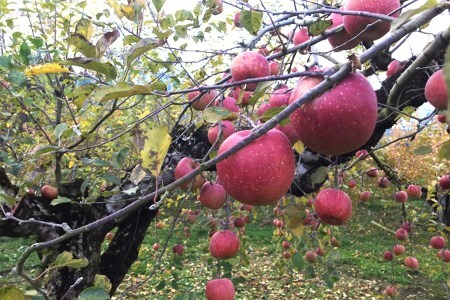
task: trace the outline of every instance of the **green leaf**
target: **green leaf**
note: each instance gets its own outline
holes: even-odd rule
[[[127,45],[135,43],[140,41],[142,39],[134,35],[128,35],[124,37],[123,41],[123,45]]]
[[[143,54],[164,44],[166,42],[162,40],[158,40],[151,38],[147,38],[141,40],[132,46],[131,47],[124,55],[124,63],[129,67],[135,59],[136,59]]]
[[[91,43],[83,36],[75,33],[76,34],[72,34],[67,38],[66,42],[71,45],[75,47],[77,52],[79,52],[85,56],[88,57],[96,57],[96,47]]]
[[[327,29],[331,27],[333,23],[332,20],[319,20],[315,22],[308,26],[308,34],[311,36],[318,36],[325,32]]]
[[[44,145],[46,146],[41,146],[33,153],[33,157],[37,158],[38,157],[42,155],[47,154],[53,152],[55,152],[58,148],[58,147],[50,145]]]
[[[109,300],[110,298],[109,294],[105,290],[105,289],[98,287],[89,287],[81,292],[78,297],[77,300]]]
[[[155,288],[155,289],[159,291],[164,289],[166,285],[166,283],[164,279],[162,279]]]
[[[25,300],[26,298],[23,292],[19,289],[14,286],[6,286],[0,288],[0,299],[5,300]]]
[[[256,35],[259,29],[261,28],[263,15],[261,12],[257,12],[252,10],[248,11],[249,10],[245,10],[241,11],[241,24],[250,34],[255,35]]]
[[[161,10],[165,2],[165,0],[152,0],[153,5],[154,5],[157,12],[159,13]]]
[[[54,206],[65,203],[69,203],[73,201],[72,200],[68,198],[64,197],[59,197],[55,199],[50,203],[50,205]]]
[[[121,185],[121,183],[120,179],[111,173],[105,173],[100,176],[100,177],[108,181],[109,182],[113,183],[117,185]]]
[[[107,292],[108,292],[111,290],[112,286],[110,281],[107,276],[98,274],[96,274],[94,280],[94,287],[101,288]]]
[[[10,69],[12,66],[12,56],[0,56],[0,67],[7,69]]]
[[[73,98],[73,101],[77,108],[77,110],[80,110],[83,106],[85,100],[95,89],[99,85],[95,84],[87,84],[78,87],[72,91],[67,93],[68,98]]]
[[[117,76],[117,71],[115,67],[109,62],[102,62],[99,60],[94,58],[76,57],[74,58],[70,58],[67,60],[63,61],[63,64],[69,65],[73,65],[101,73],[105,75],[109,78],[114,80]]]
[[[270,87],[271,86],[271,82],[267,81],[268,82],[260,82],[257,86],[254,93],[252,95],[249,99],[249,105],[254,106],[256,103],[265,93]]]
[[[4,194],[0,194],[0,204],[5,202],[10,206],[14,205],[16,203],[16,199],[15,197]]]
[[[441,145],[441,147],[438,152],[438,156],[440,160],[450,160],[450,140],[449,140],[445,142]]]
[[[94,94],[94,99],[99,102],[106,101],[113,99],[121,98],[126,97],[137,95],[146,95],[150,94],[153,90],[151,86],[139,85],[133,85],[122,82],[117,83],[117,84],[109,86],[104,86],[97,90]]]
[[[104,33],[101,38],[97,41],[96,48],[96,56],[97,58],[101,58],[106,50],[108,49],[111,44],[115,42],[120,35],[120,34],[119,30],[112,30],[114,31]]]
[[[434,150],[431,147],[427,146],[420,146],[415,149],[414,149],[413,153],[416,155],[425,155],[430,153]]]
[[[21,45],[19,51],[19,57],[22,62],[26,65],[30,64],[29,63],[29,56],[31,55],[31,51],[29,46],[25,40]]]
[[[54,136],[58,139],[60,139],[63,133],[68,129],[68,125],[65,123],[61,123],[57,125],[54,130]]]
[[[270,108],[265,112],[264,113],[260,118],[263,122],[265,122],[271,119],[277,115],[287,107],[288,106],[282,105],[284,106]],[[286,125],[290,122],[289,118],[288,118],[279,123],[283,126]]]
[[[154,177],[158,177],[166,155],[172,140],[167,127],[163,126],[151,128],[146,134],[145,137],[145,142],[144,147],[140,154],[142,161],[142,167],[149,170]]]
[[[213,106],[208,108],[204,111],[204,112],[202,116],[203,120],[209,123],[216,123],[220,121],[220,120],[224,120],[237,114],[231,112],[227,109],[223,107]]]
[[[302,271],[305,265],[305,261],[304,260],[303,255],[302,255],[298,252],[297,252],[293,255],[292,260],[292,265],[296,270],[301,271]]]
[[[329,168],[324,166],[320,166],[311,176],[311,181],[313,185],[318,184],[316,183],[321,183],[325,181],[328,175]]]
[[[112,155],[111,164],[114,168],[118,170],[122,169],[124,162],[130,150],[130,149],[126,147],[117,152]]]
[[[36,38],[30,37],[29,40],[33,45],[34,47],[38,49],[42,47],[44,43],[43,39],[38,37]]]
[[[75,33],[80,35],[84,37],[86,40],[90,40],[93,34],[93,22],[89,19],[85,18],[81,18],[77,23],[75,29]]]
[[[396,19],[391,23],[391,30],[396,30],[396,29],[404,24],[412,18],[413,16],[438,5],[438,1],[436,0],[427,0],[423,5],[418,8],[409,10],[404,12]]]
[[[64,267],[75,268],[81,268],[86,267],[89,263],[89,261],[85,258],[74,259],[72,253],[67,251],[63,251],[65,252],[60,253],[55,260],[49,267],[52,268],[60,268]]]

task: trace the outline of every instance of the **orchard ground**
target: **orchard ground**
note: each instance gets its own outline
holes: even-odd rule
[[[225,273],[231,273],[236,289],[236,299],[381,299],[385,297],[382,293],[387,284],[396,284],[399,293],[396,299],[447,299],[446,280],[445,274],[449,274],[449,265],[445,265],[436,258],[436,251],[428,246],[429,238],[435,234],[429,231],[429,224],[417,222],[406,246],[406,253],[390,262],[384,261],[382,257],[384,251],[391,249],[395,242],[394,234],[373,223],[381,224],[385,227],[395,231],[399,226],[400,205],[390,198],[390,192],[378,190],[375,198],[368,202],[356,204],[353,217],[348,224],[340,227],[338,232],[333,228],[341,243],[339,248],[332,248],[328,245],[324,245],[326,254],[323,260],[313,265],[314,273],[306,262],[300,271],[293,267],[293,259],[282,259],[282,243],[284,237],[275,236],[272,221],[272,209],[268,207],[255,208],[252,222],[247,226],[245,235],[241,237],[242,247],[247,253],[246,257],[241,255],[221,264]],[[202,214],[197,222],[190,226],[191,237],[187,238],[182,235],[183,228],[177,228],[169,243],[158,272],[146,282],[164,245],[165,239],[170,230],[169,219],[163,229],[152,228],[147,234],[137,262],[133,266],[114,299],[204,299],[204,286],[217,268],[217,261],[212,260],[208,250],[208,235],[209,227],[202,223]],[[25,283],[17,281],[19,277],[11,275],[10,271],[16,262],[21,249],[25,249],[29,241],[1,237],[2,246],[0,254],[0,287],[9,284],[17,284],[25,288]],[[333,287],[328,286],[323,279],[324,269],[331,267],[339,278]],[[418,258],[420,265],[419,270],[409,270],[403,264],[403,260],[408,254]],[[409,203],[422,213],[430,212],[428,204],[422,200],[415,200]],[[174,258],[172,247],[179,240],[186,246],[183,256]],[[29,269],[36,269],[38,262],[36,257],[29,262]],[[157,241],[162,247],[155,252],[152,247]],[[129,289],[134,285],[141,283],[145,281],[138,289]],[[295,245],[291,245],[291,249],[295,249]],[[321,234],[320,228],[317,234]]]

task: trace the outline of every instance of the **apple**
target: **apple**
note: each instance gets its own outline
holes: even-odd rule
[[[308,251],[307,251],[304,257],[305,260],[310,263],[316,263],[317,261],[317,253],[311,250],[310,250]]]
[[[419,263],[417,259],[414,257],[409,256],[405,258],[404,261],[405,266],[412,269],[417,269],[419,267]]]
[[[389,187],[390,182],[388,178],[386,177],[382,177],[378,179],[377,183],[378,187],[382,188],[386,188]]]
[[[164,223],[162,222],[157,222],[156,227],[158,229],[162,229],[164,227]]]
[[[244,215],[244,219],[246,223],[247,224],[251,223],[251,219],[250,215],[246,215],[245,217]]]
[[[387,250],[387,251],[384,252],[383,256],[384,260],[391,261],[393,260],[393,256],[394,257],[392,252]]]
[[[160,244],[159,243],[155,243],[153,246],[153,250],[156,251],[158,251],[160,248]]]
[[[396,192],[395,196],[395,200],[400,203],[405,203],[407,201],[408,197],[408,195],[406,191],[400,191]]]
[[[441,236],[435,236],[430,239],[430,245],[435,249],[441,249],[445,247],[445,239]]]
[[[235,26],[239,28],[243,27],[242,26],[241,21],[241,12],[237,12],[234,17],[233,21]]]
[[[280,107],[284,105],[286,106],[289,105],[289,101],[291,93],[291,91],[287,88],[281,88],[274,91],[269,100],[269,106],[272,108],[276,107]]]
[[[328,38],[328,42],[332,45],[334,51],[351,50],[362,42],[359,38],[355,38],[347,32],[344,27],[343,30],[336,34]],[[343,24],[343,16],[340,14],[332,13],[329,18],[333,24],[329,29],[332,29]]]
[[[315,253],[318,255],[323,257],[325,255],[325,251],[322,247],[318,247],[317,249],[316,247]]]
[[[240,110],[239,106],[236,103],[236,99],[231,97],[224,97],[222,100],[218,99],[215,102],[215,106],[220,107],[222,107],[233,113],[239,114]],[[226,119],[227,120],[231,120],[236,118],[236,116],[231,116]]]
[[[271,61],[269,64],[270,71],[270,75],[271,75],[275,76],[279,74],[280,66],[278,62],[276,61]]]
[[[270,69],[269,63],[265,57],[257,52],[251,51],[247,51],[241,53],[234,58],[231,63],[231,67],[230,67],[233,80],[238,81],[249,79],[269,76],[271,72]],[[246,90],[252,91],[256,89],[257,83],[246,84]]]
[[[239,87],[235,87],[233,90],[232,97],[237,100],[237,102],[241,105],[239,106],[245,107],[249,105],[250,103],[249,101],[251,96],[253,95],[253,92],[249,91],[241,91],[243,90]],[[240,101],[240,102],[238,101],[239,99]]]
[[[235,219],[234,223],[235,227],[240,228],[244,227],[246,223],[245,218],[243,217],[239,217]]]
[[[308,29],[306,28],[301,28],[295,32],[293,38],[293,44],[296,46],[308,41],[309,41],[310,38],[308,34]]]
[[[246,211],[251,212],[253,211],[253,207],[255,206],[249,204],[245,204],[244,207]]]
[[[390,77],[395,74],[402,71],[403,70],[403,66],[402,63],[397,60],[394,60],[390,62],[387,68],[387,72],[386,73],[387,77]]]
[[[425,86],[425,97],[429,103],[439,110],[446,110],[447,108],[448,95],[448,91],[445,80],[444,75],[443,69],[441,69],[434,73],[428,80]]]
[[[183,177],[200,167],[200,164],[191,158],[187,157],[183,157],[185,158],[181,159],[175,168],[174,174],[175,180],[177,180]],[[204,184],[205,180],[205,179],[202,174],[198,174],[194,179],[185,183],[180,186],[180,189],[185,190],[187,190],[191,185],[191,190],[195,190],[199,188]]]
[[[437,118],[438,122],[442,123],[446,123],[446,116],[442,114],[438,114],[440,115],[437,115]]]
[[[235,298],[235,289],[233,283],[230,279],[226,278],[222,278],[220,279],[216,279],[208,281],[206,285],[206,294],[207,300],[234,300]]]
[[[309,198],[306,204],[307,207],[312,207],[314,203],[314,199],[313,198]]]
[[[211,104],[217,96],[217,94],[215,90],[209,90],[202,96],[199,99],[193,100],[197,97],[202,93],[199,91],[189,92],[187,96],[190,103],[191,101],[192,103],[192,108],[198,111],[202,111],[212,104]]]
[[[398,241],[399,240],[403,241],[407,240],[408,236],[408,232],[403,228],[399,228],[396,232],[395,235]]]
[[[236,131],[234,126],[232,122],[227,120],[224,120],[219,123],[215,124],[209,128],[208,133],[208,139],[211,144],[215,143],[219,135],[219,131],[221,128],[221,137],[220,141],[223,141]]]
[[[41,196],[49,200],[52,200],[57,198],[59,194],[58,188],[48,185],[44,185],[41,189]]]
[[[403,255],[405,252],[405,247],[402,245],[398,244],[393,247],[393,253],[396,255]]]
[[[297,131],[299,138],[305,146],[321,154],[328,155],[338,155],[347,153],[358,149],[368,141],[374,130],[377,118],[377,97],[369,81],[359,73],[351,73],[330,90],[323,93],[311,101],[304,104],[291,115],[291,122]],[[318,84],[323,81],[323,77],[302,77],[292,91],[290,101],[292,103]]]
[[[222,230],[215,233],[211,238],[209,247],[211,255],[215,258],[220,259],[227,259],[236,256],[238,252],[240,245],[240,241],[237,235],[233,231],[229,230]]]
[[[284,226],[284,222],[281,220],[277,220],[277,221],[275,225],[276,227],[281,228]]]
[[[406,222],[403,222],[401,226],[399,227],[405,229],[409,234],[412,230],[412,226],[408,221],[404,221]]]
[[[256,113],[259,118],[261,118],[268,109],[271,108],[269,104],[270,103],[261,103],[258,108]]]
[[[183,254],[184,250],[184,246],[181,244],[177,244],[173,246],[173,250],[172,248],[174,254],[177,254],[181,256]]]
[[[262,47],[258,49],[257,52],[258,53],[264,56],[268,56],[270,53],[268,49],[266,48],[268,47]]]
[[[370,169],[366,172],[367,176],[373,178],[378,176],[378,170],[375,168],[371,168],[373,169]]]
[[[282,243],[282,247],[285,249],[289,249],[290,247],[290,243],[287,241],[283,241]]]
[[[291,255],[290,251],[284,251],[282,255],[282,256],[284,259],[288,259],[292,256]]]
[[[330,244],[334,247],[340,247],[340,243],[341,244],[339,240],[338,241],[335,237],[331,237],[330,242]]]
[[[379,39],[387,33],[390,29],[390,22],[384,21],[375,23],[370,29],[366,30],[366,26],[378,20],[374,18],[351,15],[344,15],[343,20],[344,28],[351,36],[355,36],[359,34],[358,38],[364,41],[371,41]],[[362,11],[387,15],[400,7],[400,0],[379,0],[375,2],[374,1],[360,0],[346,0],[344,7],[344,11]],[[400,12],[398,11],[389,16],[397,18],[399,16]]]
[[[347,184],[349,188],[353,188],[356,187],[356,180],[352,179],[348,181]]]
[[[369,155],[367,150],[363,149],[359,150],[358,150],[355,155],[358,158],[362,160],[366,159],[368,156]]]
[[[442,176],[439,180],[439,185],[440,185],[442,189],[446,190],[450,189],[450,175],[446,175]]]
[[[115,235],[113,232],[108,232],[105,237],[105,239],[109,241],[113,240],[113,239]]]
[[[205,182],[202,187],[198,199],[202,204],[204,206],[212,210],[216,210],[223,206],[226,200],[227,195],[225,189],[221,184],[217,183]]]
[[[273,129],[262,136],[255,140],[245,147],[217,164],[218,181],[223,185],[228,194],[241,203],[255,205],[265,205],[272,204],[279,200],[289,189],[293,180],[295,169],[295,160],[291,145],[288,139],[283,133],[276,129]],[[220,155],[243,140],[252,133],[250,130],[245,130],[234,133],[223,142],[218,151],[218,155]]]
[[[389,285],[385,288],[385,292],[386,296],[391,297],[396,295],[397,291],[397,290],[394,286],[390,285]]]
[[[371,197],[371,193],[368,191],[364,191],[360,193],[359,199],[361,202],[365,202],[369,201]]]
[[[437,256],[440,260],[442,260],[447,263],[448,262],[450,262],[450,250],[446,250],[442,249],[438,251]]]
[[[422,194],[421,187],[416,185],[409,185],[406,191],[409,197],[416,198],[420,198]]]
[[[211,14],[214,15],[218,15],[222,13],[223,11],[223,1],[221,0],[213,0],[212,3],[211,10]]]
[[[352,212],[352,202],[349,196],[344,192],[340,190],[328,188],[319,192],[316,198],[314,206],[315,206],[315,210],[320,219],[324,222],[331,225],[341,225],[345,223],[350,219]]]

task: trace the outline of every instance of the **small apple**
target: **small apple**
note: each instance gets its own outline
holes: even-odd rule
[[[440,115],[437,115],[437,120],[441,123],[446,123],[446,115],[442,114],[438,114]]]
[[[395,74],[402,71],[403,70],[403,66],[402,63],[397,60],[394,60],[390,62],[387,68],[386,76],[389,77],[390,77]]]
[[[317,262],[317,253],[311,250],[307,251],[304,257],[304,258],[307,262],[312,263],[312,264]]]
[[[251,51],[247,51],[241,53],[234,58],[231,63],[231,67],[230,67],[233,80],[236,81],[240,81],[248,79],[264,77],[269,76],[271,72],[270,69],[269,63],[265,57],[257,52]],[[246,90],[252,91],[256,89],[257,83],[246,84]]]
[[[374,168],[370,169],[366,172],[366,173],[368,177],[374,178],[378,176],[378,169]]]
[[[220,123],[215,124],[209,128],[208,133],[208,139],[211,144],[214,144],[218,138],[220,129],[221,129],[221,139],[219,142],[219,144],[224,140],[227,138],[236,131],[234,126],[232,122],[227,120],[224,120]]]
[[[160,221],[161,222],[157,222],[156,227],[158,229],[162,229],[164,227],[164,223]]]
[[[428,80],[425,86],[425,97],[429,103],[439,110],[446,110],[447,108],[448,95],[448,91],[445,80],[444,74],[444,70],[440,68],[440,70],[434,73]]]
[[[256,112],[257,116],[260,118],[262,117],[267,110],[271,108],[269,104],[270,103],[261,103],[258,108]]]
[[[408,197],[408,195],[406,191],[400,191],[396,192],[395,196],[395,200],[400,203],[405,203],[407,201]]]
[[[190,103],[191,101],[192,103],[192,108],[198,111],[202,111],[206,109],[208,106],[212,106],[214,100],[217,96],[217,94],[215,90],[209,90],[202,96],[199,99],[193,100],[197,97],[202,93],[199,91],[189,92],[187,96]]]
[[[236,256],[238,252],[240,245],[240,241],[237,235],[233,231],[229,230],[222,230],[215,233],[211,238],[209,247],[211,255],[215,258],[220,259],[227,259]]]
[[[368,156],[369,155],[367,150],[363,149],[359,150],[358,150],[355,155],[358,158],[362,160],[366,159]]]
[[[251,212],[252,212],[254,206],[249,204],[245,204],[244,207],[246,211]]]
[[[442,189],[446,190],[450,189],[450,175],[446,175],[442,176],[439,180],[439,185],[440,185]]]
[[[160,248],[160,244],[159,243],[155,243],[153,246],[153,250],[156,251],[158,251]]]
[[[417,269],[419,267],[419,263],[417,259],[414,257],[409,256],[405,258],[404,261],[405,266],[412,269]]]
[[[225,190],[221,184],[217,183],[206,182],[203,185],[198,196],[198,200],[206,207],[213,210],[216,210],[223,206],[226,200],[227,195]]]
[[[59,194],[59,192],[57,188],[49,185],[44,185],[41,189],[41,196],[49,200],[52,200],[57,198]]]
[[[290,251],[284,251],[282,255],[282,256],[284,259],[288,259],[292,256],[291,255]]]
[[[306,42],[309,41],[310,38],[308,34],[308,29],[306,28],[300,28],[300,29],[296,31],[293,37],[293,44],[296,46]],[[306,49],[305,49],[300,52],[302,53],[306,53]],[[309,51],[309,48],[308,49]]]
[[[244,227],[246,223],[244,217],[239,217],[235,219],[234,223],[235,227],[240,228]]]
[[[246,215],[245,214],[244,219],[246,223],[247,224],[251,223],[251,219],[250,215]]]
[[[332,45],[334,51],[350,50],[359,45],[362,41],[358,38],[353,37],[355,36],[349,34],[345,29],[336,34],[328,38],[328,42]],[[332,29],[343,24],[343,15],[336,13],[332,13],[329,18],[332,22],[332,26],[328,29]]]
[[[440,260],[444,261],[445,263],[450,262],[450,250],[446,250],[442,249],[438,251],[437,256]]]
[[[241,21],[241,12],[237,12],[234,17],[233,21],[235,26],[239,28],[243,27],[242,26]]]
[[[281,228],[284,226],[284,222],[281,220],[277,220],[277,221],[275,225],[276,227]]]
[[[237,100],[237,102],[241,107],[245,107],[249,105],[250,103],[249,101],[251,97],[253,94],[253,92],[249,91],[243,91],[240,87],[236,87],[233,89],[232,96],[233,98]]]
[[[394,286],[390,285],[389,285],[385,288],[385,292],[386,296],[391,297],[396,295],[397,294],[397,290]]]
[[[386,177],[382,177],[378,179],[377,182],[378,187],[382,188],[386,188],[389,187],[390,182],[388,178]]]
[[[282,243],[282,247],[285,249],[289,249],[290,247],[290,243],[287,241],[283,241]]]
[[[172,248],[174,254],[177,254],[181,256],[183,254],[184,250],[184,246],[181,244],[177,244],[173,246],[173,250]]]
[[[412,225],[407,221],[406,221],[402,223],[400,227],[401,228],[405,229],[409,234],[412,230]]]
[[[319,192],[316,198],[314,206],[317,214],[322,221],[328,224],[333,225],[341,225],[345,223],[350,219],[352,212],[352,202],[349,196],[345,192],[335,189],[328,188]]]
[[[229,111],[231,113],[239,114],[240,110],[239,106],[236,103],[236,99],[231,97],[225,97],[221,100],[222,99],[218,99],[216,100],[214,105],[218,107],[222,107]],[[234,116],[230,116],[225,120],[231,120],[237,118]]]
[[[348,187],[352,189],[352,188],[356,187],[356,180],[352,179],[347,182]]]
[[[113,240],[113,239],[115,235],[113,232],[108,232],[105,237],[105,239],[109,241]]]
[[[207,300],[234,300],[235,298],[235,289],[233,283],[230,279],[226,278],[222,278],[220,279],[216,279],[208,281],[206,285],[206,294]]]
[[[359,199],[361,202],[365,202],[369,201],[371,197],[371,193],[368,191],[364,191],[360,193]]]
[[[408,232],[404,229],[403,228],[399,228],[396,232],[395,235],[397,239],[398,240],[403,241],[407,240],[408,236]]]
[[[406,191],[409,197],[416,198],[420,198],[422,194],[422,192],[420,186],[414,185],[409,185]]]
[[[211,14],[214,15],[218,15],[222,13],[223,11],[223,1],[221,0],[213,0],[212,3],[211,10]]]
[[[316,254],[323,257],[325,254],[325,250],[321,247],[317,247],[319,248],[316,248],[315,253],[318,253]]]
[[[180,160],[175,169],[174,174],[175,180],[177,180],[183,177],[196,169],[200,167],[200,164],[191,158],[187,157],[184,157],[184,158]],[[198,174],[195,178],[190,181],[185,183],[180,186],[180,189],[185,190],[187,190],[191,185],[191,190],[195,190],[199,188],[204,184],[205,180],[205,179],[202,174]]]
[[[260,48],[256,51],[260,54],[264,56],[268,56],[270,53],[268,49],[266,48],[268,47],[262,47]]]
[[[306,204],[307,207],[312,207],[314,203],[314,199],[313,198],[309,198]]]
[[[387,250],[387,251],[384,252],[383,256],[384,260],[391,261],[393,260],[393,256],[394,257],[392,252]]]
[[[435,249],[441,249],[445,247],[445,239],[441,236],[435,236],[430,239],[430,245]]]
[[[396,255],[403,255],[405,252],[405,247],[402,245],[398,244],[393,247],[393,253]]]
[[[270,75],[271,75],[275,76],[279,74],[280,68],[280,64],[276,61],[272,61],[269,63],[270,71]]]

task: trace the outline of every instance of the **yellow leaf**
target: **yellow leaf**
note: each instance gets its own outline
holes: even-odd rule
[[[92,23],[93,23],[91,20],[84,18],[80,20],[79,20],[77,24],[76,23],[75,33],[77,33],[85,37],[87,39],[85,40],[90,40],[93,34],[93,27]]]
[[[26,68],[24,72],[26,77],[30,77],[35,75],[53,73],[66,73],[70,71],[66,68],[56,63],[45,63],[47,64],[43,64],[34,66],[30,66]]]
[[[303,151],[304,150],[304,146],[301,141],[299,141],[294,144],[294,149],[295,149],[297,153],[301,154]]]
[[[151,129],[146,133],[145,138],[145,142],[143,150],[141,151],[142,167],[149,170],[153,176],[157,177],[158,176],[168,150],[171,143],[171,137],[169,133],[169,129],[164,126],[159,126]]]
[[[68,165],[69,170],[71,168],[73,168],[74,164],[74,162],[75,161],[71,160]]]

